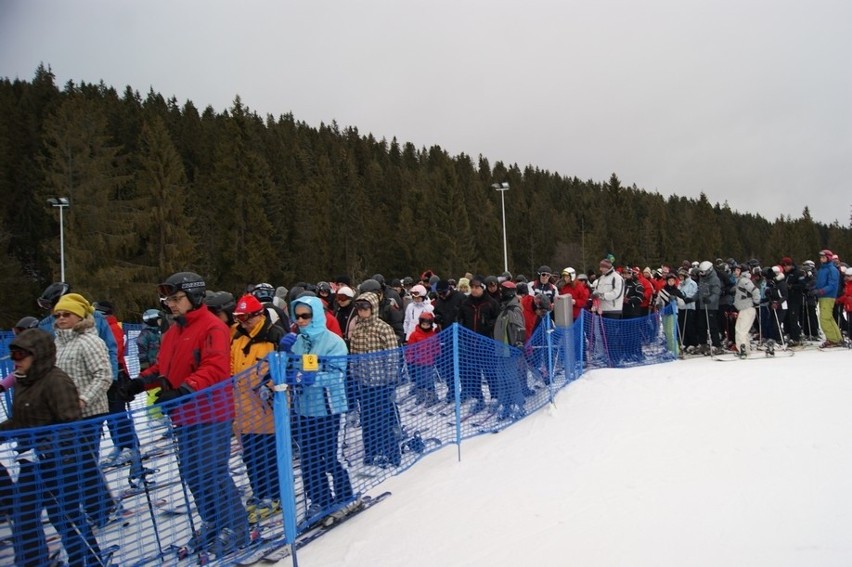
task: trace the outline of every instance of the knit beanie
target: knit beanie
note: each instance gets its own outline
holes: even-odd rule
[[[90,303],[81,295],[76,293],[70,293],[60,297],[53,309],[53,313],[60,312],[69,312],[73,313],[82,319],[92,314],[94,310]]]

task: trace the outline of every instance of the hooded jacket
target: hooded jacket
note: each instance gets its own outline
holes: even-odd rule
[[[30,329],[18,334],[10,345],[33,353],[33,363],[27,373],[16,375],[17,381],[12,407],[12,417],[8,420],[0,423],[0,430],[21,429],[69,422],[81,419],[82,415],[79,405],[79,395],[73,380],[66,373],[56,366],[56,347],[52,336],[42,330]]]
[[[71,377],[77,387],[79,398],[86,403],[82,411],[83,418],[108,413],[109,409],[107,398],[107,392],[113,382],[112,370],[106,345],[95,329],[95,320],[89,316],[79,321],[72,329],[55,329],[57,353],[56,358],[56,365]]]
[[[350,338],[350,353],[364,355],[352,358],[351,373],[353,379],[365,386],[378,387],[396,383],[399,375],[397,337],[392,327],[380,319],[377,314],[379,302],[377,295],[371,292],[367,292],[358,296],[357,301],[368,301],[372,307],[370,316],[364,319],[359,316]],[[371,356],[365,353],[381,352]]]
[[[235,402],[235,418],[234,429],[237,434],[274,434],[274,423],[272,411],[267,402],[260,398],[257,390],[269,371],[268,365],[265,361],[266,355],[276,350],[284,332],[282,328],[272,322],[265,313],[260,321],[247,333],[240,324],[236,326],[231,344],[231,372],[234,376]]]
[[[294,412],[302,417],[322,417],[348,412],[345,387],[348,351],[344,340],[327,328],[323,314],[324,309],[322,301],[316,297],[306,296],[295,299],[291,306],[291,313],[295,313],[296,307],[302,305],[309,307],[314,315],[306,327],[299,327],[296,342],[292,345],[291,356],[295,356],[294,365],[300,368],[302,355],[313,354],[319,356],[319,369],[316,373],[315,380],[309,385],[303,384],[294,390]],[[396,336],[391,329],[395,341]]]

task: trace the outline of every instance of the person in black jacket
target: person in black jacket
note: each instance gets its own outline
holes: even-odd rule
[[[624,268],[622,276],[624,280],[624,300],[622,310],[622,320],[637,319],[642,316],[642,309],[641,304],[644,298],[644,287],[635,276],[633,269],[629,266]],[[642,329],[639,323],[634,323],[625,328],[623,344],[624,350],[621,355],[623,362],[638,362],[643,358],[642,351]]]
[[[790,338],[789,346],[797,346],[802,344],[802,331],[800,321],[800,317],[805,299],[805,294],[807,290],[803,275],[799,268],[790,257],[784,257],[781,262],[781,266],[785,274],[785,280],[788,291],[788,307],[783,325]]]
[[[470,282],[470,295],[465,298],[460,307],[458,318],[461,326],[489,339],[493,338],[494,326],[499,310],[499,304],[487,293],[484,278],[480,276],[474,276]],[[497,385],[495,373],[490,369],[478,363],[474,357],[461,357],[461,397],[462,401],[473,398],[477,400],[471,411],[480,411],[484,406],[484,393],[482,385],[482,375],[484,374],[491,398],[497,399]]]
[[[440,279],[436,284],[436,291],[437,295],[433,303],[435,322],[442,330],[447,329],[454,323],[458,321],[460,306],[467,296],[451,288],[447,279]],[[446,400],[450,402],[455,402],[455,384],[453,378],[453,371],[451,357],[439,357],[438,368],[439,375],[447,382],[448,388]]]

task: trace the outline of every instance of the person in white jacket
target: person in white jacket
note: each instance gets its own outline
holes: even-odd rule
[[[431,303],[428,299],[426,288],[419,284],[412,287],[409,293],[412,299],[406,308],[403,327],[406,340],[416,328],[421,315],[426,312],[433,313],[433,307]]]
[[[760,290],[753,283],[748,266],[744,264],[734,267],[734,274],[737,279],[733,294],[733,305],[738,313],[735,325],[735,341],[738,352],[741,357],[746,357],[751,351],[749,334],[756,316],[756,308],[760,302]]]

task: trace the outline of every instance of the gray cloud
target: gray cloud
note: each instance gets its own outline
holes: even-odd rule
[[[68,80],[106,83],[120,90],[128,84],[146,94],[148,89],[223,111],[238,94],[252,110],[276,115],[288,112],[313,125],[334,120],[374,135],[488,157],[491,162],[531,164],[566,175],[605,181],[614,171],[622,181],[651,191],[695,197],[703,190],[710,200],[772,219],[780,215],[799,216],[806,205],[818,221],[849,223],[852,168],[852,80],[847,61],[852,49],[852,4],[842,1],[712,2],[653,0],[647,2],[505,1],[221,2],[165,2],[126,3],[85,0],[64,3],[33,0],[0,3],[0,75],[29,80],[39,61],[52,66],[60,86]]]

